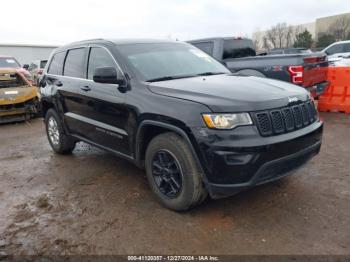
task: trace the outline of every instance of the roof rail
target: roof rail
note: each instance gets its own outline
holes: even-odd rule
[[[79,43],[91,41],[102,40],[106,40],[102,38],[96,38],[94,39],[87,39],[78,41],[72,42],[69,44],[74,44]]]

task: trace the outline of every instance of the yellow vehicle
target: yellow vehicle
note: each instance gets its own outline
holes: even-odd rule
[[[0,123],[6,123],[16,121],[21,121],[26,120],[38,114],[39,110],[40,102],[39,104],[40,96],[37,87],[31,85],[31,84],[22,74],[22,73],[15,69],[0,69]]]

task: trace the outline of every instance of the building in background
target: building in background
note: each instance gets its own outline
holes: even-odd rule
[[[21,65],[28,64],[29,64],[35,60],[47,60],[49,57],[52,51],[58,47],[59,46],[40,45],[36,45],[16,44],[0,44],[0,55],[12,56],[16,58],[21,64]]]
[[[315,41],[317,41],[320,36],[327,34],[332,33],[333,28],[334,24],[344,18],[350,20],[350,13],[343,13],[345,14],[340,14],[326,17],[318,18],[313,22],[309,23],[302,24],[296,25],[291,25],[294,35],[302,32],[306,30],[309,31]],[[256,46],[259,51],[266,51],[266,43],[266,39],[267,33],[269,29],[265,30],[258,30],[253,33],[252,38]]]
[[[350,20],[350,13],[346,13],[342,14],[336,15],[320,18],[316,19],[315,24],[315,34],[316,36],[315,40],[317,40],[317,38],[325,34],[329,33],[330,30],[332,30],[332,25],[338,21],[339,21],[344,18]]]

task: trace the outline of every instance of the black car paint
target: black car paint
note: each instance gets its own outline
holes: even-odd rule
[[[73,44],[60,48],[57,52],[79,47],[89,48],[95,46],[106,48],[118,63],[128,86],[122,89],[117,85],[96,83],[90,80],[48,74],[46,68],[41,86],[43,113],[50,107],[54,107],[58,112],[66,133],[76,138],[112,152],[131,161],[140,167],[143,167],[146,138],[146,133],[158,128],[174,132],[183,137],[190,147],[202,173],[203,180],[213,198],[225,196],[254,185],[254,181],[248,181],[264,163],[284,157],[289,154],[301,152],[311,145],[320,143],[323,123],[319,120],[302,129],[286,134],[263,138],[255,125],[238,127],[233,130],[215,130],[207,128],[201,116],[202,113],[215,112],[249,112],[258,110],[282,107],[289,104],[288,97],[297,97],[299,101],[305,101],[310,98],[307,92],[292,85],[274,80],[226,75],[206,76],[150,83],[139,80],[126,61],[118,51],[118,43],[105,40],[93,40]],[[245,184],[237,189],[238,182],[231,179],[237,173],[247,174]],[[227,162],[228,154],[234,163]],[[218,90],[213,91],[216,85]]]
[[[247,112],[281,107],[285,105],[286,97],[291,96],[297,97],[301,100],[306,100],[308,96],[307,93],[292,85],[281,81],[273,81],[252,76],[218,75],[209,77],[197,77],[158,82],[149,84],[149,89],[155,93],[167,96],[172,96],[177,98],[195,101],[208,106],[214,112]]]

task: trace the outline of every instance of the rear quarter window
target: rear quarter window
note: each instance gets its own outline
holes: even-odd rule
[[[63,69],[63,65],[66,53],[67,52],[59,52],[61,53],[56,53],[53,57],[50,64],[48,71],[49,74],[60,75],[62,75]]]

